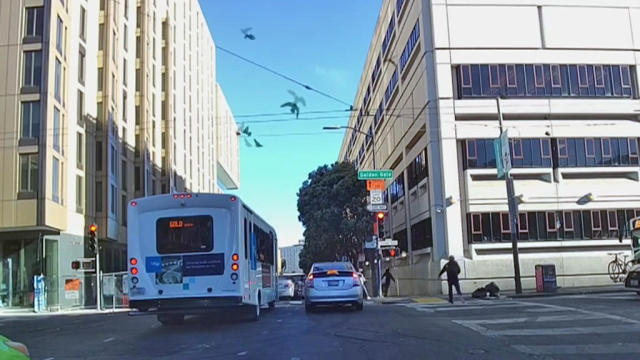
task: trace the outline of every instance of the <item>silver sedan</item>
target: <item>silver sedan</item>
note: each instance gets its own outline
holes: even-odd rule
[[[305,310],[308,312],[313,311],[314,307],[318,305],[335,305],[350,304],[357,310],[363,310],[363,287],[360,278],[360,274],[354,269],[352,264],[347,262],[327,262],[325,263],[314,263],[308,276],[305,282]]]

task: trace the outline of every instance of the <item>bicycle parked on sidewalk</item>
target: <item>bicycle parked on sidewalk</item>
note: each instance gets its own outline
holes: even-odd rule
[[[631,267],[636,263],[635,258],[627,261],[628,255],[624,255],[623,256],[624,252],[617,252],[613,253],[608,253],[608,255],[613,255],[614,259],[608,264],[608,274],[611,279],[615,282],[619,282],[624,281],[624,275],[626,275]],[[618,256],[622,254],[622,257]]]

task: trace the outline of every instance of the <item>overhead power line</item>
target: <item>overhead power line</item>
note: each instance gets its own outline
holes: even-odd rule
[[[345,105],[351,109],[352,105],[331,95],[327,93],[314,88],[310,86],[280,72],[272,69],[240,55],[232,51],[222,47],[216,44],[216,48],[246,62],[262,69],[296,84],[306,89],[317,93],[323,96]]]

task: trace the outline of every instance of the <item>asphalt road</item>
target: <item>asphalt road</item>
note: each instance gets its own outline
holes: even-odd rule
[[[0,333],[27,344],[34,359],[350,359],[617,359],[640,359],[640,297],[634,293],[609,293],[524,299],[468,300],[463,304],[434,303],[432,298],[428,303],[366,304],[363,313],[344,309],[323,309],[317,313],[306,314],[301,303],[280,302],[274,310],[263,312],[258,322],[243,321],[227,313],[187,318],[184,325],[169,327],[161,326],[153,316],[129,316],[125,313],[0,316]]]

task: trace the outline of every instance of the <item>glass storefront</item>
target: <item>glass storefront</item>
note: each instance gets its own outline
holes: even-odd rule
[[[34,276],[42,274],[45,276],[46,302],[48,306],[55,306],[58,302],[58,241],[54,239],[43,239],[36,236],[31,239],[0,239],[0,258],[2,262],[0,269],[0,308],[20,307],[33,308],[34,302]]]

